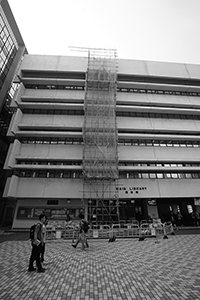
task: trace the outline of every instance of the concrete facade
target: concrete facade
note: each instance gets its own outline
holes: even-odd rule
[[[118,187],[120,207],[120,219],[126,222],[136,219],[160,218],[166,221],[171,220],[171,216],[181,212],[183,225],[192,223],[191,212],[196,210],[200,211],[200,97],[200,66],[194,65],[127,60],[118,59],[118,69],[116,111],[118,133],[119,183]],[[8,136],[13,138],[14,142],[10,147],[4,167],[7,170],[12,170],[12,174],[8,180],[4,192],[4,197],[16,200],[16,208],[12,228],[28,228],[41,211],[48,213],[50,218],[61,221],[65,219],[68,212],[72,218],[77,216],[83,205],[83,182],[82,173],[83,143],[82,130],[84,119],[85,79],[87,68],[87,57],[70,57],[31,55],[25,55],[18,74],[20,85],[11,104],[16,110],[9,127]],[[84,207],[87,211],[87,202]]]

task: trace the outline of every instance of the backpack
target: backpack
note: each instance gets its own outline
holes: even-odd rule
[[[83,220],[82,221],[82,228],[85,233],[87,233],[89,228],[89,225],[87,221]]]
[[[34,240],[34,234],[36,226],[38,223],[34,224],[30,227],[29,235],[29,238],[32,240]]]
[[[33,224],[30,228],[29,235],[29,237],[32,241],[34,238],[34,236],[35,228],[37,224]]]

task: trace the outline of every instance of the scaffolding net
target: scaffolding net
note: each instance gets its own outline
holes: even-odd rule
[[[84,144],[83,155],[83,197],[84,203],[87,208],[89,221],[98,224],[104,224],[117,222],[119,218],[119,201],[117,185],[118,179],[118,164],[117,141],[116,110],[116,97],[117,75],[117,66],[116,51],[111,49],[89,49],[88,54],[88,65],[86,77],[86,83],[84,107],[85,117],[84,116],[83,137]]]

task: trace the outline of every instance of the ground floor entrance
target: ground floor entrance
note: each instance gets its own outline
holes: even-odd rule
[[[53,225],[59,224],[64,227],[69,221],[73,223],[79,219],[79,213],[83,211],[87,220],[94,225],[99,225],[106,224],[110,225],[115,223],[130,223],[134,220],[141,222],[142,220],[159,219],[163,222],[171,221],[178,226],[200,226],[200,220],[199,216],[200,212],[200,199],[194,198],[131,198],[127,199],[111,200],[100,201],[95,199],[84,202],[80,199],[68,199],[62,200],[58,199],[50,200],[20,199],[15,203],[8,203],[6,212],[5,213],[5,219],[11,223],[13,219],[12,228],[29,228],[32,224],[32,223],[37,221],[40,214],[45,213],[50,221]],[[16,205],[16,210],[14,205]]]
[[[147,216],[146,199],[136,199],[138,200],[133,199],[121,200],[121,198],[117,204],[117,200],[106,200],[102,201],[96,200],[88,200],[88,211],[87,215],[88,217],[88,221],[93,224],[109,224],[122,222],[127,224],[133,220],[138,220],[139,222]]]
[[[163,223],[168,221],[172,222],[175,226],[200,226],[200,205],[196,205],[195,198],[144,198],[142,199],[119,199],[118,206],[116,201],[110,201],[108,200],[101,203],[96,200],[93,200],[88,203],[87,211],[88,221],[94,224],[126,223],[130,223],[134,220],[141,222],[143,219],[148,221],[152,219],[159,218]]]
[[[199,226],[200,221],[199,216],[200,210],[200,206],[195,204],[195,199],[193,198],[162,198],[157,201],[158,213],[163,223],[164,222],[170,221],[177,226]]]

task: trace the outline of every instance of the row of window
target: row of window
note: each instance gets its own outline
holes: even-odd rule
[[[118,145],[133,146],[146,146],[167,147],[200,147],[200,141],[182,141],[162,140],[145,140],[125,139],[119,139],[118,141]],[[79,145],[83,144],[83,138],[75,138],[71,137],[65,138],[61,138],[41,137],[43,138],[35,137],[22,137],[24,138],[20,138],[20,142],[26,144],[60,144]]]
[[[175,172],[160,173],[156,172],[149,173],[143,172],[119,172],[119,179],[199,179],[200,177],[200,172],[185,173]],[[82,171],[51,171],[41,170],[37,171],[29,170],[19,170],[21,171],[16,171],[13,173],[17,176],[21,177],[42,178],[72,178],[74,179],[83,178],[83,176]]]
[[[117,111],[116,114],[117,117],[126,117],[153,118],[172,119],[179,119],[196,120],[200,120],[200,115],[196,115],[176,114],[171,114],[151,113],[133,112]],[[36,114],[55,115],[84,115],[84,110],[60,110],[54,109],[56,110],[50,109],[23,109],[23,113],[26,114]]]
[[[117,113],[116,111],[116,116],[121,117],[131,117],[148,118],[154,118],[171,119],[184,119],[191,120],[200,120],[200,115],[195,115],[177,114],[168,114],[162,113],[164,114],[158,113],[151,113],[133,112],[126,112],[118,111]]]
[[[9,31],[8,27],[4,20],[2,15],[0,13],[0,88],[1,88],[8,72],[12,63],[17,52],[17,44],[13,37]],[[3,13],[2,10],[1,13]]]
[[[61,109],[63,110],[59,109],[61,110],[54,109],[56,110],[50,109],[23,109],[23,113],[26,114],[37,114],[54,115],[84,115],[84,111],[82,110],[67,110]]]
[[[200,167],[200,163],[140,163],[124,162],[120,162],[119,161],[118,166],[133,166],[150,167]]]
[[[57,138],[45,137],[41,138],[37,137],[22,137],[24,138],[20,138],[20,142],[25,144],[72,144],[79,145],[83,144],[83,139],[81,138]]]
[[[15,90],[16,92],[17,85],[12,83],[10,88],[8,92],[7,92],[5,97],[3,100],[3,106],[0,115],[0,135],[6,137],[7,132],[8,130],[9,125],[11,120],[12,115],[15,109],[16,108],[11,108],[10,106]],[[6,139],[7,139],[8,142],[8,136]]]
[[[49,89],[66,90],[84,90],[85,88],[85,86],[77,86],[61,85],[41,85],[27,84],[25,83],[24,85],[26,89]]]
[[[200,141],[190,141],[184,140],[186,141],[161,140],[144,140],[126,139],[119,139],[118,141],[118,145],[133,146],[147,146],[166,147],[200,147]]]
[[[161,94],[170,95],[191,96],[200,96],[200,93],[196,92],[187,92],[177,91],[173,91],[167,90],[169,91],[163,90],[145,89],[124,88],[123,88],[117,88],[117,92],[122,92],[141,93],[154,94],[158,94],[163,95]],[[67,89],[74,90],[84,90],[85,88],[85,86],[75,86],[57,85],[43,85],[25,84],[25,87],[28,89],[54,89],[63,90]]]
[[[78,166],[82,165],[82,161],[49,161],[43,160],[45,161],[41,160],[40,161],[30,160],[19,160],[18,159],[17,164],[35,165],[65,165]]]
[[[2,61],[2,67],[0,67],[0,88],[2,87],[3,83],[4,82],[9,71],[14,59],[17,52],[16,46],[15,48],[13,45],[12,52],[10,53],[6,56],[5,55],[3,52],[0,52],[0,61]]]
[[[120,92],[126,92],[139,93],[152,94],[156,94],[163,95],[161,94],[170,95],[187,96],[195,96],[199,97],[200,95],[200,93],[196,92],[185,92],[179,91],[161,90],[147,89],[143,89],[125,88],[118,88],[117,91]]]
[[[82,171],[75,171],[77,172],[71,171],[52,171],[40,170],[36,171],[30,170],[22,170],[18,171],[14,171],[14,173],[16,176],[23,177],[40,178],[74,178],[72,179],[79,178],[83,178]]]
[[[200,163],[146,163],[140,162],[142,163],[124,162],[123,161],[118,163],[118,166],[131,166],[150,167],[200,167]],[[19,160],[18,159],[17,164],[34,165],[60,165],[81,166],[82,164],[82,160],[76,161],[56,161],[38,160],[40,161],[32,160]]]
[[[162,173],[154,172],[150,173],[136,172],[120,172],[119,174],[119,178],[122,179],[199,179],[200,177],[200,172],[186,173],[174,172]]]

